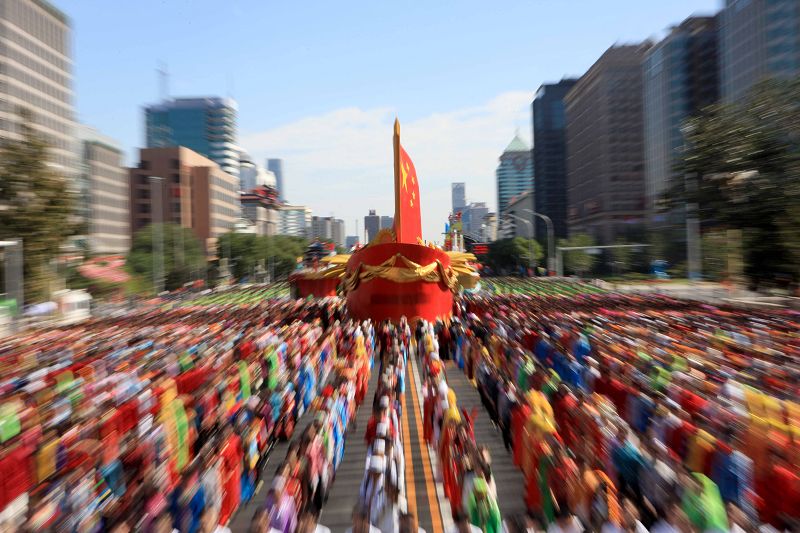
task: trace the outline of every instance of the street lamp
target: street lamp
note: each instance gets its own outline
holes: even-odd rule
[[[513,214],[514,213],[507,213],[506,215],[513,218],[518,220],[528,225],[531,237],[529,240],[529,266],[532,270],[534,267],[534,249],[533,230],[533,226],[532,222],[528,220]]]
[[[537,216],[543,219],[546,225],[548,244],[548,269],[549,273],[554,272],[555,268],[555,246],[554,229],[552,221],[549,216],[541,214],[529,209],[523,209],[521,210],[527,212],[533,216]]]

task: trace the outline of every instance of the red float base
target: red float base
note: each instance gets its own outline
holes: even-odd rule
[[[410,321],[421,319],[432,321],[450,316],[452,311],[453,297],[451,290],[443,281],[436,282],[416,281],[401,283],[377,277],[368,281],[363,281],[347,295],[347,304],[350,315],[355,318],[361,320],[369,318],[377,322],[388,319],[397,323],[403,315]],[[347,264],[347,272],[351,273],[361,264],[373,266],[380,265],[395,255],[399,254],[419,265],[427,265],[439,260],[445,268],[449,268],[450,264],[449,256],[441,250],[421,245],[394,243],[372,245],[361,249],[352,255]],[[405,268],[405,264],[398,260],[396,268]]]
[[[336,290],[340,280],[339,278],[328,278],[316,279],[306,278],[303,273],[290,275],[289,280],[293,296],[297,298],[316,297],[320,298],[336,295]]]

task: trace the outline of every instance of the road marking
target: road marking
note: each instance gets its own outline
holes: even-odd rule
[[[411,395],[413,407],[416,414],[415,418],[419,441],[420,453],[422,460],[429,506],[432,517],[432,533],[443,533],[442,511],[439,503],[439,499],[433,474],[429,452],[424,437],[423,426],[421,422],[423,414],[419,406],[417,382],[415,375],[411,382]],[[412,366],[412,373],[416,375],[414,360],[409,356],[409,362]]]
[[[402,424],[403,451],[405,459],[405,495],[407,502],[407,511],[417,516],[416,493],[413,469],[410,429],[405,394],[401,398],[402,413],[401,426]]]

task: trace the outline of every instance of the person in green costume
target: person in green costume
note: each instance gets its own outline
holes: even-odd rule
[[[501,533],[502,529],[502,521],[499,509],[497,504],[493,497],[488,493],[488,486],[484,478],[479,477],[475,479],[472,493],[469,498],[467,506],[470,522],[485,533]]]
[[[703,474],[687,472],[684,476],[684,492],[682,500],[682,508],[695,528],[700,531],[719,531],[728,532],[728,526],[727,513],[718,488],[714,482]]]

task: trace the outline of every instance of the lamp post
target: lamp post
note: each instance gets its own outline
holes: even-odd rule
[[[511,217],[524,223],[528,225],[531,237],[529,240],[529,268],[534,269],[534,260],[533,231],[533,226],[532,222],[516,215],[512,213],[507,213],[507,216]]]
[[[541,214],[529,209],[521,209],[526,212],[527,212],[533,216],[537,216],[544,220],[546,227],[548,242],[548,272],[551,273],[555,271],[555,246],[554,229],[552,221],[549,216]]]

